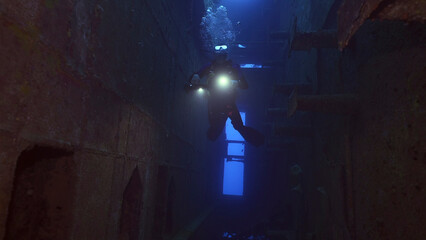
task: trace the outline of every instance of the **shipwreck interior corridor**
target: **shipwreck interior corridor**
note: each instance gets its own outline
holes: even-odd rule
[[[426,13],[426,1],[377,0],[44,0],[1,0],[0,9],[0,240],[313,240],[424,240],[426,235]]]

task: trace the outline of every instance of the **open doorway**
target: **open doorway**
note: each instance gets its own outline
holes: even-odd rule
[[[133,172],[127,185],[124,191],[123,196],[122,206],[121,213],[120,232],[119,237],[120,240],[138,240],[140,235],[140,220],[142,212],[143,204],[143,185],[140,176],[139,171],[137,166]]]
[[[233,128],[232,124],[229,118],[226,123],[226,129],[225,127],[226,135],[227,153],[224,162],[223,189],[222,193],[224,195],[243,196],[244,182],[244,161],[245,141],[238,131]],[[244,112],[240,112],[241,117],[244,125],[245,125],[246,114]]]
[[[173,235],[175,228],[176,228],[174,219],[175,211],[176,189],[173,177],[170,181],[168,188],[167,200],[166,209],[165,233],[166,236],[170,236]]]
[[[18,158],[15,172],[11,202],[10,202],[6,227],[5,240],[11,240],[30,239],[34,240],[49,239],[70,239],[71,230],[73,219],[73,209],[76,181],[76,165],[73,158],[73,152],[68,151],[61,149],[49,147],[36,146],[33,148],[22,152]]]
[[[157,179],[157,187],[155,201],[155,210],[154,221],[152,229],[152,240],[158,240],[163,239],[163,228],[166,216],[166,205],[167,195],[168,173],[169,171],[167,166],[161,166],[158,168]]]

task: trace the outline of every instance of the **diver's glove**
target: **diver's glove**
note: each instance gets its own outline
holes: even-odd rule
[[[184,85],[184,89],[187,93],[191,91],[192,89],[193,91],[193,84],[189,82],[186,82]]]
[[[199,75],[198,74],[194,74],[189,82],[195,84],[195,85],[200,83],[201,80]]]
[[[185,83],[184,88],[184,89],[187,93],[191,91],[191,90],[195,90],[196,86],[200,85],[200,80],[201,80],[198,74],[193,74],[191,78],[190,78],[188,82]]]

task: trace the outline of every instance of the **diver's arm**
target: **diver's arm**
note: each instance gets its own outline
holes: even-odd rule
[[[201,79],[205,77],[210,73],[212,64],[211,63],[204,65],[199,71],[194,74],[198,74],[200,78]]]
[[[196,73],[192,75],[192,76],[189,80],[189,81],[185,83],[184,88],[186,92],[197,90],[201,88],[207,89],[207,84],[201,83],[201,80],[198,74]]]
[[[199,76],[195,73],[193,74],[192,74],[190,78],[188,80],[184,85],[184,89],[187,93],[188,92],[192,91],[196,89],[195,84],[198,83],[199,82]],[[198,79],[198,81],[196,80],[194,79]]]
[[[207,89],[208,86],[207,85],[209,84],[205,84],[201,83],[201,79],[205,77],[209,73],[211,68],[211,64],[206,64],[208,65],[203,66],[199,71],[192,74],[187,83],[186,82],[184,88],[187,92],[193,90],[197,90],[201,88],[203,88]]]
[[[242,89],[246,89],[248,88],[248,84],[243,74],[239,65],[234,65],[234,67],[238,74],[238,87]]]
[[[187,81],[184,85],[184,89],[187,93],[191,91],[195,90],[195,89],[192,83],[188,82]]]
[[[187,82],[186,84],[185,82],[184,88],[186,92],[188,92],[200,89],[200,88],[205,89],[207,89],[207,84],[199,83],[193,83]]]

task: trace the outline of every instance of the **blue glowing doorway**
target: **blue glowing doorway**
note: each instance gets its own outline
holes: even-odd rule
[[[244,180],[244,160],[245,142],[242,136],[233,127],[229,118],[226,123],[226,133],[227,155],[224,160],[223,190],[223,194],[226,195],[243,196]],[[240,113],[244,124],[245,124],[245,113]]]

